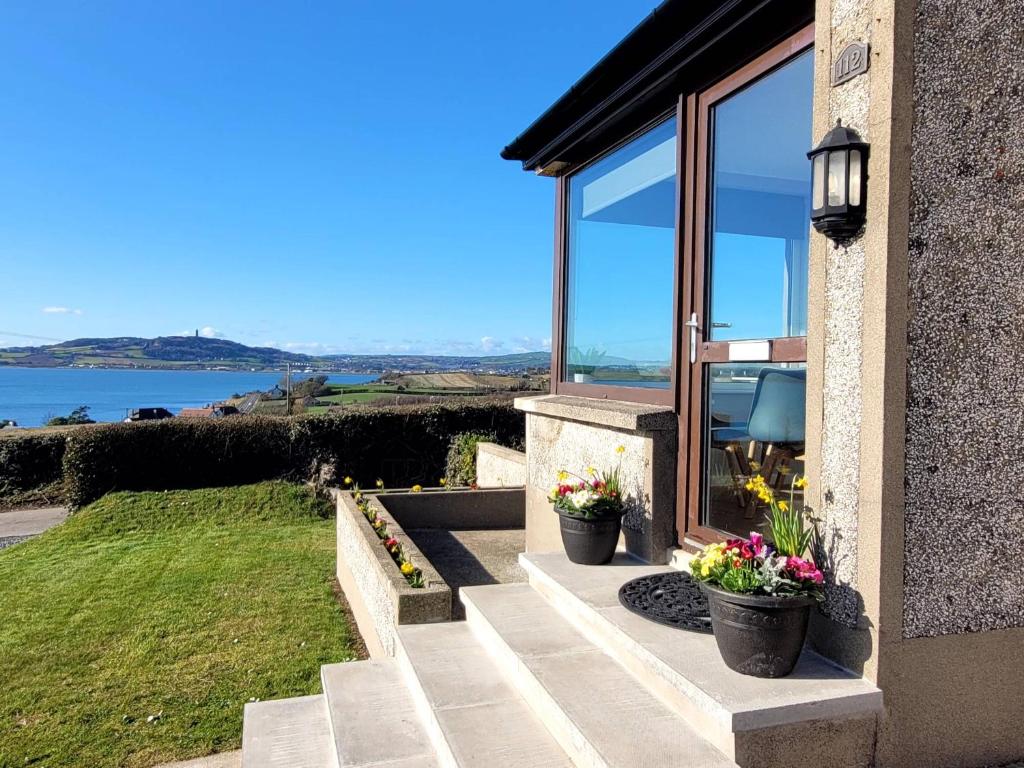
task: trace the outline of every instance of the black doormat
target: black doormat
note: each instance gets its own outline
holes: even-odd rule
[[[650,575],[631,580],[620,587],[618,595],[622,605],[633,612],[653,621],[675,628],[707,633],[712,633],[707,601],[697,582],[688,573],[680,571]]]

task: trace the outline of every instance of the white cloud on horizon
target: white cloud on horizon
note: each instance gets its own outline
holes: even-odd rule
[[[225,334],[217,330],[211,326],[205,326],[200,328],[198,332],[200,337],[209,338],[224,338]]]
[[[393,343],[379,338],[367,341],[353,338],[344,343],[327,343],[316,341],[284,341],[264,340],[260,345],[285,351],[315,355],[334,355],[343,354],[364,355],[368,354],[399,355],[481,356],[544,351],[550,351],[551,339],[538,339],[526,336],[507,339],[485,336],[476,342],[462,340],[440,339],[402,339]]]
[[[480,339],[480,345],[484,352],[489,353],[495,353],[504,347],[504,343],[503,341],[490,336],[485,336]]]
[[[83,310],[76,308],[71,308],[63,306],[45,306],[41,311],[46,314],[51,314],[74,315],[80,316],[83,314]]]

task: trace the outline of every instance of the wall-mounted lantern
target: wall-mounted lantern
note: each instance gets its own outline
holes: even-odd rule
[[[826,134],[819,144],[807,154],[812,164],[811,220],[814,227],[839,245],[852,239],[863,227],[866,216],[867,164],[869,145],[863,141],[855,130],[844,127],[838,119],[836,126]]]

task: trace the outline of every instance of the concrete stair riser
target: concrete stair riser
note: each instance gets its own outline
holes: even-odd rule
[[[478,638],[576,765],[585,768],[659,768],[666,765],[690,768],[723,768],[736,765],[640,685],[613,660],[577,633],[527,585],[506,585],[502,587],[469,588],[461,591],[469,625]]]
[[[806,650],[792,679],[769,681],[741,676],[724,668],[713,639],[657,625],[623,609],[616,600],[617,585],[631,577],[605,569],[582,570],[547,555],[519,556],[532,587],[573,626],[630,672],[642,685],[695,728],[706,739],[743,766],[773,765],[765,759],[788,744],[802,753],[820,755],[815,765],[861,765],[872,747],[877,716],[883,706],[881,692],[871,684]],[[847,747],[837,754],[819,750],[822,740],[843,740]],[[628,569],[645,576],[650,567],[637,564]],[[696,675],[692,681],[680,668]]]
[[[416,712],[401,672],[394,660],[353,662],[323,666],[321,674],[337,768],[367,768],[384,764],[396,768],[438,768],[432,746]]]
[[[683,688],[677,683],[671,682],[674,672],[657,659],[650,657],[628,636],[609,627],[607,621],[560,586],[535,570],[529,570],[530,585],[554,607],[575,628],[585,635],[623,667],[658,698],[697,729],[704,738],[729,757],[735,758],[735,742],[732,717],[696,687]]]
[[[457,760],[428,700],[422,685],[399,637],[395,650],[395,659],[404,677],[417,713],[431,743],[434,749],[439,768],[459,768]]]
[[[396,659],[405,676],[411,695],[437,754],[439,764],[459,768],[572,768],[572,764],[506,678],[464,622],[400,628]]]
[[[322,695],[246,704],[243,719],[242,768],[279,768],[284,765],[293,768],[337,768],[326,703]]]

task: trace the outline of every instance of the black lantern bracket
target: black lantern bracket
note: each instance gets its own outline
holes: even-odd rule
[[[870,147],[854,129],[842,125],[841,120],[837,120],[836,126],[829,131],[817,146],[807,153],[812,165],[811,211],[810,216],[814,228],[833,241],[837,247],[848,243],[860,234],[866,222],[867,166]]]

